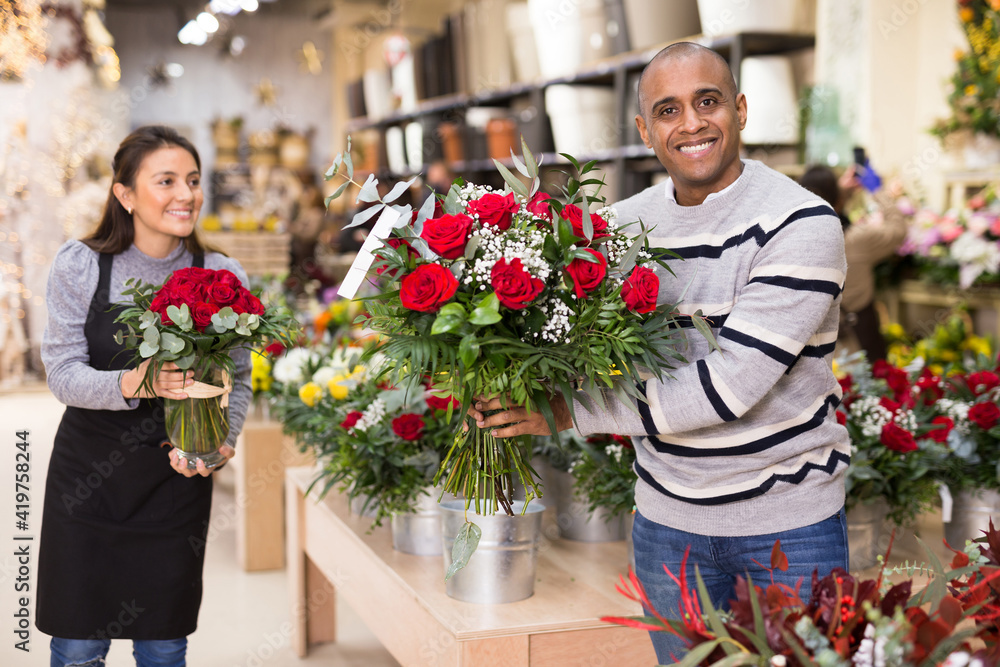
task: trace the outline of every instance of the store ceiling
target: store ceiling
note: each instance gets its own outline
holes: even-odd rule
[[[333,4],[333,0],[259,0],[260,4],[258,11],[263,14],[272,13],[279,13],[289,15],[303,15],[313,17],[319,16],[327,12]],[[153,2],[149,0],[106,0],[106,6],[111,9],[132,9],[136,10],[169,7],[184,12],[195,12],[202,9],[208,4],[207,0],[157,0]]]

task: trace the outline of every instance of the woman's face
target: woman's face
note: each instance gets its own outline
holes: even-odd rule
[[[198,167],[192,154],[180,147],[173,146],[158,149],[145,157],[136,175],[134,188],[124,190],[119,198],[124,206],[132,209],[136,246],[151,256],[164,256],[177,247],[181,240],[192,234],[204,199]]]

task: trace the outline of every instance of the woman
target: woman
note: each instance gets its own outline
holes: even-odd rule
[[[861,183],[853,166],[849,167],[840,178],[827,166],[818,165],[809,168],[800,179],[800,184],[829,203],[840,217],[845,237],[845,250],[848,266],[842,297],[838,347],[851,352],[862,349],[870,363],[886,357],[886,347],[875,306],[875,266],[893,255],[905,238],[908,220],[895,204],[889,194],[880,189],[872,195],[882,214],[882,223],[852,223],[845,211],[846,205],[861,188]]]
[[[205,539],[209,521],[213,473],[199,459],[196,470],[190,470],[167,441],[162,398],[183,399],[192,374],[167,363],[152,384],[152,394],[140,385],[148,361],[134,369],[113,335],[121,327],[114,322],[128,277],[159,285],[176,269],[191,266],[231,270],[246,284],[246,274],[235,260],[204,249],[194,231],[203,200],[199,157],[193,145],[169,127],[151,126],[136,130],[125,139],[114,156],[114,180],[101,221],[90,237],[65,243],[54,260],[47,288],[49,318],[41,350],[50,390],[67,407],[57,432],[47,478],[39,559],[37,628],[51,637],[51,665],[100,665],[114,638],[132,639],[137,666],[185,665],[186,636],[195,630],[201,598]],[[230,398],[230,430],[224,452],[230,458],[249,403],[249,352],[233,355],[239,375]]]

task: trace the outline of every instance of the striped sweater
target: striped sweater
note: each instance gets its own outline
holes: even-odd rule
[[[665,258],[676,278],[657,268],[661,281],[659,303],[678,303],[683,316],[703,311],[722,350],[712,352],[704,338],[687,323],[684,354],[688,362],[661,382],[650,379],[639,387],[649,402],[628,406],[610,399],[608,410],[585,410],[586,396],[576,396],[577,430],[582,434],[612,432],[633,437],[637,452],[636,503],[641,514],[655,522],[692,533],[717,536],[760,535],[807,526],[834,514],[844,503],[844,472],[851,456],[848,434],[834,416],[842,394],[830,367],[837,334],[840,297],[846,270],[841,223],[828,205],[786,177],[755,161],[745,161],[742,175],[732,186],[698,206],[682,207],[665,195],[666,184],[656,185],[616,205],[620,221],[642,220],[651,229],[650,246],[672,249],[684,259]]]

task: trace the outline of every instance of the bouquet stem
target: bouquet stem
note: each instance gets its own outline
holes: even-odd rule
[[[445,471],[450,469],[444,483],[444,491],[465,497],[467,504],[475,503],[475,512],[482,514],[494,514],[501,510],[509,516],[513,516],[514,488],[515,478],[524,487],[528,500],[542,495],[536,481],[536,474],[525,457],[526,445],[520,438],[495,438],[490,430],[478,429],[473,422],[467,430],[459,431],[435,479],[436,485]]]

